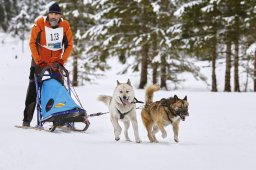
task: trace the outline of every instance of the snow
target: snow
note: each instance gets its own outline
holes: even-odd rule
[[[136,37],[133,39],[135,42],[135,46],[138,46],[142,41],[143,40],[142,37]]]
[[[231,25],[232,24],[235,22],[235,16],[231,16],[229,17],[223,17],[223,20],[227,22],[227,24]]]
[[[179,17],[183,14],[186,8],[190,8],[194,6],[195,5],[197,5],[203,2],[200,0],[195,0],[197,1],[192,1],[184,4],[180,7],[174,12],[174,16]]]
[[[160,4],[159,6],[158,2],[155,2],[151,3],[151,4],[153,8],[153,10],[155,13],[159,13],[160,8]]]
[[[1,70],[0,75],[0,106],[1,110],[0,129],[1,138],[0,153],[0,170],[7,170],[17,169],[21,170],[74,169],[78,170],[87,169],[100,170],[104,169],[119,170],[140,170],[144,169],[151,170],[161,170],[174,169],[185,170],[189,169],[198,170],[239,170],[243,169],[254,170],[256,166],[255,160],[256,152],[256,136],[255,93],[213,93],[205,91],[205,87],[193,81],[191,77],[187,83],[187,88],[177,91],[160,91],[155,94],[154,101],[177,94],[181,99],[187,94],[190,105],[189,109],[190,115],[185,122],[181,122],[179,139],[180,143],[174,143],[171,127],[167,127],[168,135],[166,139],[162,139],[160,134],[156,135],[160,142],[152,144],[148,141],[147,136],[140,117],[140,110],[137,109],[140,136],[143,142],[139,144],[135,143],[132,128],[128,131],[133,142],[125,142],[123,133],[119,142],[114,141],[113,129],[108,115],[90,118],[91,125],[86,133],[71,132],[69,133],[58,130],[54,133],[41,131],[17,129],[13,125],[20,125],[23,117],[24,102],[28,81],[29,67],[31,59],[29,49],[25,48],[25,53],[21,53],[21,42],[17,39],[13,39],[8,35],[0,33]],[[113,59],[109,61],[113,67],[110,71],[106,72],[106,76],[98,80],[96,84],[88,84],[75,89],[88,113],[103,112],[107,111],[106,106],[95,99],[101,94],[111,95],[116,85],[116,78],[121,82],[126,82],[129,77],[134,85],[138,84],[138,73],[129,73],[122,75],[116,75],[122,66]],[[135,93],[138,99],[144,100],[144,90],[135,89]],[[208,63],[203,62],[199,66],[203,69]],[[35,116],[31,125],[35,125]],[[24,43],[28,48],[28,40]],[[222,74],[218,68],[218,74]],[[17,53],[18,58],[14,59]]]
[[[214,5],[210,4],[211,5],[208,5],[202,8],[201,10],[204,12],[212,12],[214,9]]]
[[[182,29],[182,24],[176,24],[172,26],[167,30],[167,33],[172,33],[173,34],[177,33],[181,33],[182,31],[181,27]]]
[[[92,3],[93,0],[84,0],[84,2],[83,0],[84,4],[88,4]]]
[[[114,35],[112,35],[108,37],[103,43],[104,46],[108,46],[112,41],[114,37]]]
[[[75,35],[75,36],[77,39],[81,39],[82,37],[81,38],[81,33],[79,29],[78,29]]]
[[[17,19],[21,18],[25,17],[23,18],[29,19],[30,18],[26,11],[22,10],[21,11],[19,14],[20,15],[18,15],[12,20],[17,21]]]
[[[254,43],[250,45],[246,52],[247,55],[254,55],[254,54],[256,50],[256,43]]]
[[[216,3],[217,5],[223,0],[211,0],[210,3],[211,4],[212,4]]]
[[[72,14],[74,17],[78,17],[79,15],[79,11],[78,10],[74,10],[73,12],[72,10]]]
[[[136,2],[140,3],[142,1],[140,0],[133,0]]]
[[[121,23],[122,22],[118,19],[112,19],[107,21],[105,21],[107,22],[103,24],[99,24],[90,28],[82,37],[84,37],[91,36],[92,38],[93,39],[97,37],[97,35],[105,35],[111,27],[115,26],[119,27]]]

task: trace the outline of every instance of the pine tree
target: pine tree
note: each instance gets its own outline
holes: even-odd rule
[[[89,28],[93,23],[94,25],[95,20],[90,13],[94,10],[92,6],[92,2],[81,1],[71,0],[65,1],[60,0],[60,4],[63,8],[63,16],[69,21],[71,28],[73,36],[74,47],[72,53],[72,57],[73,61],[72,66],[73,66],[72,75],[73,76],[72,81],[73,86],[83,85],[83,81],[88,81],[92,80],[94,76],[99,76],[99,74],[95,73],[98,69],[102,69],[103,67],[102,61],[101,61],[96,57],[87,55],[87,51],[89,51],[88,47],[91,42],[88,42],[85,36],[85,33]]]
[[[63,11],[63,16],[69,21],[71,28],[73,36],[73,40],[74,46],[72,53],[73,61],[73,67],[72,76],[73,74],[72,85],[74,86],[78,86],[78,61],[81,55],[84,48],[80,39],[79,35],[81,30],[83,30],[81,23],[82,25],[83,23],[83,13],[81,13],[84,9],[84,5],[82,1],[68,0],[70,1],[60,1],[60,5],[64,7]]]
[[[5,16],[4,7],[3,0],[0,0],[0,27],[5,31],[6,31],[5,22]]]
[[[256,1],[252,0],[245,0],[243,5],[247,5],[246,6],[244,11],[246,12],[247,16],[244,21],[244,23],[245,27],[243,28],[244,32],[244,35],[246,40],[245,44],[247,45],[247,55],[249,55],[250,56],[247,58],[245,59],[250,60],[248,65],[245,66],[248,71],[249,76],[252,78],[254,85],[253,84],[253,89],[256,93],[256,42],[256,37],[255,33],[256,29],[256,13],[255,9]]]
[[[199,59],[204,60],[210,60],[212,64],[212,87],[211,91],[215,92],[218,91],[217,86],[217,79],[215,71],[216,69],[216,62],[218,55],[218,33],[219,21],[218,17],[219,15],[219,11],[216,6],[216,2],[213,0],[212,1],[208,0],[202,1],[195,1],[192,3],[189,2],[182,5],[179,9],[179,11],[184,11],[180,14],[182,19],[181,24],[182,31],[181,34],[181,42],[185,48],[183,50],[187,52],[187,54],[196,55]],[[204,76],[200,78],[204,81]],[[195,72],[196,74],[196,69]]]
[[[13,18],[11,23],[10,30],[14,36],[19,36],[22,42],[22,52],[24,52],[24,40],[26,39],[25,35],[30,31],[31,24],[30,21],[30,17],[25,10],[26,8],[25,4],[24,3],[19,14]]]
[[[122,63],[126,63],[125,62],[129,55],[140,56],[135,58],[136,64],[133,66],[134,70],[138,70],[138,64],[141,63],[141,78],[140,87],[145,85],[147,81],[148,49],[148,45],[146,41],[148,40],[147,36],[148,29],[147,31],[146,24],[147,20],[142,21],[142,17],[147,15],[140,12],[144,5],[134,1],[127,1],[107,0],[103,2],[101,1],[96,1],[92,4],[96,8],[95,18],[97,18],[97,24],[89,29],[86,34],[87,38],[95,42],[89,46],[88,55],[91,53],[101,56],[101,59],[105,61],[108,57],[115,56],[119,58]],[[145,9],[144,12],[148,12]]]

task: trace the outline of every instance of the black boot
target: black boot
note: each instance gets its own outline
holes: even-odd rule
[[[30,122],[26,121],[23,121],[22,127],[23,126],[30,127]]]

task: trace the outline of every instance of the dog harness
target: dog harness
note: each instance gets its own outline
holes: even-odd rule
[[[116,108],[118,112],[120,115],[120,119],[123,119],[126,114],[130,113],[132,109],[127,112],[123,113],[119,110]],[[130,103],[132,104],[141,103],[145,103],[141,101],[140,101],[136,98],[134,96],[134,100]],[[120,99],[124,106],[126,104]]]
[[[134,96],[133,102],[132,100],[131,104],[141,103],[145,103],[141,101],[140,101],[136,98]],[[121,102],[122,102],[123,105],[126,105],[121,98],[122,97],[119,97]]]
[[[130,113],[132,109],[127,112],[123,113],[119,110],[116,108],[118,112],[120,115],[120,119],[123,119],[126,114]]]

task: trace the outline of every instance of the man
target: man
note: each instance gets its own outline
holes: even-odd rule
[[[30,43],[30,47],[32,55],[32,60],[30,69],[29,84],[26,97],[24,113],[23,126],[29,126],[32,119],[36,104],[36,90],[35,79],[34,74],[40,73],[43,68],[48,65],[52,65],[56,63],[63,65],[67,60],[71,52],[73,47],[73,43],[71,29],[69,23],[61,17],[61,10],[58,3],[54,3],[51,7],[50,5],[47,17],[42,17],[37,20],[34,25],[31,32]]]

